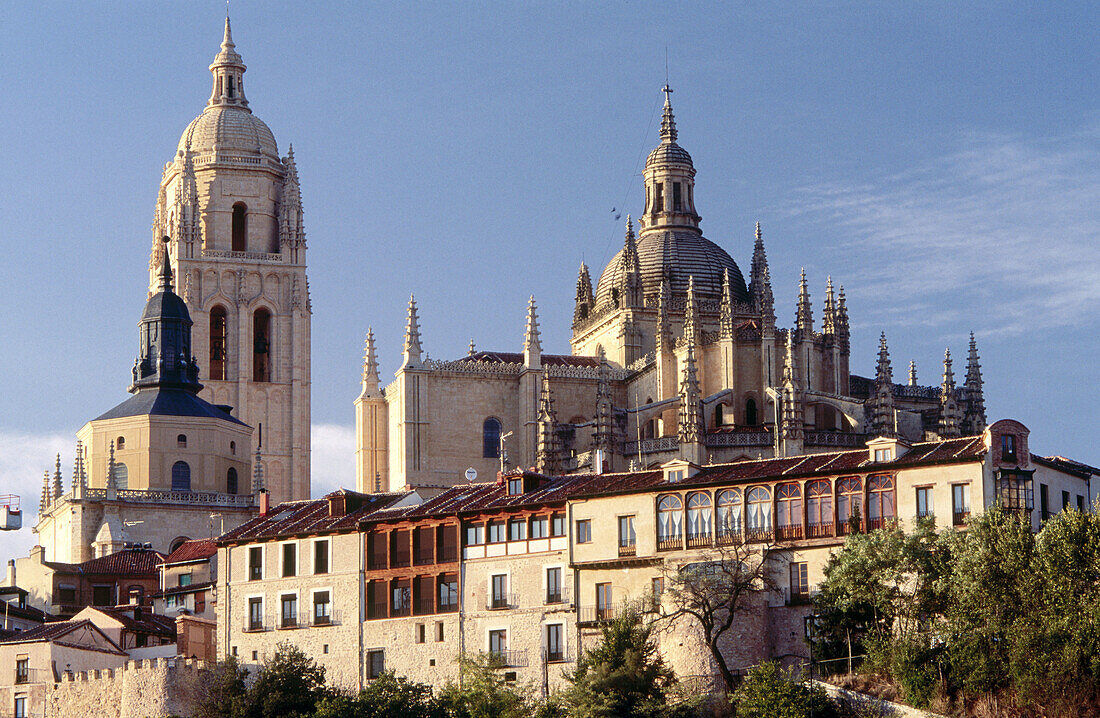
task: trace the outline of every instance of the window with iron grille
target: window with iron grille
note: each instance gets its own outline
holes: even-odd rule
[[[327,625],[331,623],[331,601],[329,591],[318,591],[313,594],[313,623],[316,625]]]

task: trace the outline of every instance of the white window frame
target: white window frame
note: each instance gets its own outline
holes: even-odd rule
[[[504,600],[507,607],[510,603],[510,598],[512,594],[512,588],[513,584],[510,570],[497,570],[487,574],[487,605],[491,607],[493,600],[493,577],[504,575],[505,578],[505,585]]]
[[[302,627],[301,616],[301,599],[299,590],[288,590],[278,592],[278,618],[277,627],[283,628],[283,616],[282,611],[283,599],[289,596],[293,596],[295,601],[295,627]],[[310,608],[312,612],[312,605]]]
[[[566,626],[564,621],[551,621],[543,624],[542,637],[543,648],[546,653],[548,661],[549,651],[549,633],[550,627],[555,626],[559,627],[561,632],[561,662],[568,662],[568,636],[566,630]]]
[[[250,625],[250,608],[251,600],[256,598],[260,599],[260,610],[261,628],[265,628],[264,624],[264,620],[266,616],[266,595],[262,593],[253,593],[244,596],[244,625]]]
[[[311,588],[309,592],[310,597],[309,610],[309,626],[313,627],[316,616],[315,613],[315,594],[327,591],[329,594],[329,614],[330,626],[334,620],[335,592],[331,586]],[[301,612],[299,609],[299,616]]]
[[[561,581],[560,590],[564,602],[566,593],[567,577],[566,568],[564,564],[558,563],[554,564],[545,564],[542,566],[541,581],[541,599],[544,604],[548,594],[548,571],[555,568],[560,570]]]

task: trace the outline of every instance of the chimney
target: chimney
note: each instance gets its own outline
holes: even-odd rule
[[[9,559],[8,562],[7,580],[8,585],[13,587],[17,585],[16,578],[16,565],[14,559]]]
[[[260,516],[266,516],[269,512],[270,507],[269,502],[269,496],[266,489],[261,489],[259,499]]]

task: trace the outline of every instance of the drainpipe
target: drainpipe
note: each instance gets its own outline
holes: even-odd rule
[[[465,580],[466,568],[463,540],[463,523],[460,516],[456,513],[458,517],[458,525],[459,577],[458,631],[460,644],[459,649],[459,656],[465,658],[466,653],[465,648],[465,592],[466,584]],[[459,682],[459,687],[463,687],[463,676],[460,663]]]
[[[360,530],[357,532],[359,561],[358,596],[359,600],[357,609],[358,623],[358,651],[359,667],[357,681],[358,690],[363,691],[364,661],[364,639],[363,624],[365,620],[365,556],[364,545],[367,535]]]
[[[574,561],[573,520],[573,501],[567,501],[566,510],[566,534],[568,545],[568,564],[573,575],[573,588],[574,620],[576,632],[576,653],[575,660],[579,660],[582,653],[580,619],[579,621],[580,603],[580,572],[572,568]]]

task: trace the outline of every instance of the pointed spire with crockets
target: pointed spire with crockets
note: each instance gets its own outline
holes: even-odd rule
[[[728,268],[724,268],[723,274],[722,293],[719,310],[719,332],[721,337],[726,338],[732,337],[733,333],[733,301]]]
[[[553,406],[553,401],[548,374],[544,372],[539,403],[538,418],[538,438],[536,456],[536,468],[541,474],[552,475],[560,473],[560,464],[561,446],[557,431],[557,421]]]
[[[689,278],[686,299],[683,336],[687,342],[694,345],[699,343],[701,339],[701,326],[699,312],[695,294],[694,283],[694,276],[690,274]]]
[[[786,334],[786,348],[783,369],[783,385],[781,395],[781,437],[786,441],[796,441],[803,438],[803,420],[797,381],[796,359],[797,355],[794,345],[794,332],[789,330]]]
[[[796,315],[796,327],[798,340],[812,339],[813,327],[813,323],[809,291],[804,267],[801,272],[799,294]]]
[[[637,250],[633,225],[631,218],[628,214],[625,238],[621,258],[621,272],[620,287],[621,305],[625,307],[640,307],[643,303],[640,261]]]
[[[594,421],[593,445],[595,450],[603,450],[605,454],[611,452],[614,442],[614,423],[611,387],[611,370],[604,351],[601,345],[598,352],[599,365],[597,377],[596,404],[596,409]]]
[[[44,513],[50,506],[52,502],[52,498],[50,492],[50,481],[49,470],[44,471],[43,481],[40,499],[39,512],[40,515]]]
[[[891,437],[895,435],[895,423],[893,397],[893,385],[892,372],[886,338],[884,331],[880,337],[880,345],[873,396],[867,402],[869,411],[864,412],[869,415],[869,429],[871,434],[876,437],[884,436]]]
[[[415,367],[421,364],[421,347],[420,328],[418,318],[416,302],[414,296],[410,295],[403,351],[403,367]]]
[[[831,275],[827,277],[826,292],[823,309],[823,332],[826,336],[835,337],[836,331],[836,307],[834,291]]]
[[[107,468],[106,488],[109,490],[117,489],[116,476],[115,445],[113,440],[109,442],[109,452]]]
[[[82,489],[86,488],[87,484],[87,474],[85,469],[84,456],[84,447],[79,439],[76,445],[76,456],[74,468],[74,490],[77,485]]]
[[[695,357],[695,345],[693,337],[688,337],[685,359],[679,391],[679,408],[677,428],[678,439],[681,444],[699,444],[703,442],[704,434],[701,391],[698,379]]]
[[[971,331],[970,338],[966,377],[964,386],[965,404],[961,429],[968,435],[975,435],[980,434],[986,429],[986,411],[984,401],[983,383],[978,351],[974,335]]]
[[[940,398],[940,413],[938,430],[941,438],[954,438],[960,435],[960,417],[957,400],[955,383],[949,347],[945,352]]]
[[[576,289],[574,321],[574,327],[588,319],[594,308],[595,301],[594,297],[592,284],[588,267],[583,261],[580,266]]]
[[[917,375],[915,361],[911,360],[909,364],[908,375],[908,385],[914,387],[918,385]]]
[[[524,346],[524,365],[529,368],[541,368],[541,342],[538,322],[536,302],[532,294],[529,299],[525,329]]]
[[[292,144],[288,149],[288,154],[283,160],[286,171],[281,202],[279,206],[279,214],[278,221],[280,246],[293,263],[304,263],[304,258],[301,254],[306,248],[301,191],[294,153]]]
[[[265,489],[261,451],[260,445],[257,445],[253,461],[252,482],[252,493],[258,496],[260,492]]]
[[[836,314],[836,332],[838,344],[845,353],[849,350],[850,334],[850,329],[844,288],[842,284],[839,289],[839,293]]]
[[[82,446],[79,440],[77,440],[74,457],[73,471],[71,483],[71,490],[75,493],[81,484],[81,471],[82,461],[81,454]]]
[[[774,301],[770,281],[770,276],[760,223],[756,222],[755,240],[750,277],[750,292],[755,310],[761,314],[761,318],[764,323],[774,325],[775,318],[774,311]]]
[[[670,292],[669,283],[667,278],[663,278],[659,290],[657,311],[656,342],[658,349],[665,347],[671,338],[671,332],[669,312]]]
[[[63,486],[61,472],[61,458],[59,452],[56,456],[55,467],[55,471],[53,476],[52,493],[52,499],[55,501],[59,500],[63,494]]]
[[[377,360],[375,342],[372,327],[368,327],[364,348],[364,356],[362,372],[362,391],[364,395],[374,395],[378,393],[380,389],[380,382],[379,369]]]
[[[672,90],[667,83],[662,90],[665,95],[660,135],[663,142],[672,143],[676,142],[677,138],[677,132],[673,113],[671,105],[670,97]]]

